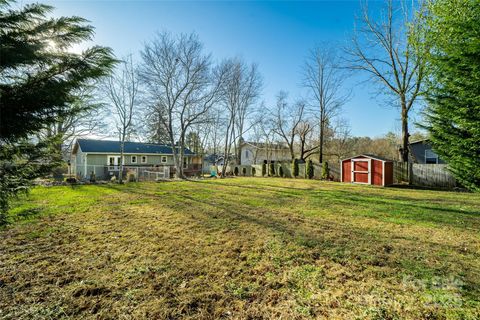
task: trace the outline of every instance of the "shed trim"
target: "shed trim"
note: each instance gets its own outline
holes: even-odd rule
[[[371,160],[373,159],[351,159],[351,182],[353,183],[362,184],[366,184],[370,185],[371,183]],[[354,162],[368,162],[368,171],[354,170],[355,167]],[[355,181],[355,173],[367,173],[368,177],[368,182],[359,182]]]
[[[382,186],[385,186],[385,162],[382,162]]]
[[[359,154],[354,156],[353,156],[342,159],[341,161],[352,159],[356,158],[361,156],[373,159],[380,161],[387,162],[392,162],[392,160],[390,160],[376,156],[368,154]]]

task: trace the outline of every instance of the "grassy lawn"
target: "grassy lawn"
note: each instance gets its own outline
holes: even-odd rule
[[[94,186],[35,188],[28,198],[19,199],[11,211],[12,226],[0,231],[0,318],[13,319],[75,318],[228,319],[480,319],[480,196],[475,194],[371,187],[313,181],[285,179],[235,178],[236,179]]]

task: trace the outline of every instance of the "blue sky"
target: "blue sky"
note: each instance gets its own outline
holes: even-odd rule
[[[165,30],[174,33],[187,32],[196,32],[204,44],[206,51],[212,53],[215,60],[241,55],[246,61],[257,63],[264,79],[263,99],[267,105],[274,104],[277,92],[284,89],[294,98],[303,94],[300,86],[301,78],[301,66],[310,49],[319,43],[330,42],[334,45],[344,46],[350,36],[354,26],[355,16],[360,11],[360,0],[345,1],[334,1],[285,2],[275,1],[239,1],[235,2],[221,1],[168,2],[164,1],[40,1],[57,7],[53,15],[77,15],[88,19],[96,29],[94,43],[112,47],[117,55],[121,57],[131,53],[137,56],[145,42],[153,38],[156,32]],[[353,90],[353,97],[343,108],[342,117],[348,119],[354,135],[363,136],[380,136],[390,131],[399,132],[399,112],[394,108],[388,107],[376,93],[376,87],[366,84],[361,84],[362,76],[353,76],[346,82],[346,90]],[[381,1],[370,3],[370,8],[374,10],[381,5]]]

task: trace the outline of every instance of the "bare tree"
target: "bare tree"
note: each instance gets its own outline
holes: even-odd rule
[[[291,155],[291,160],[295,160],[295,150],[296,136],[300,133],[299,126],[303,122],[306,113],[304,101],[299,101],[291,105],[287,102],[288,94],[282,90],[277,96],[277,100],[275,108],[272,111],[272,119],[274,126],[274,130],[279,137],[284,140],[288,147]]]
[[[112,113],[117,133],[119,137],[120,147],[119,174],[119,182],[123,183],[123,176],[125,141],[129,140],[134,129],[133,122],[135,110],[137,103],[139,84],[133,61],[131,55],[120,64],[120,67],[116,70],[117,71],[106,80],[106,92],[108,101],[112,109]]]
[[[172,146],[172,152],[175,166],[176,178],[184,178],[183,170],[186,136],[192,126],[207,123],[209,111],[216,101],[217,95],[223,76],[213,79],[211,72],[211,56],[203,53],[203,45],[195,34],[182,34],[177,37],[165,32],[158,34],[154,40],[146,44],[142,52],[143,65],[140,71],[140,76],[145,85],[158,120],[157,125],[160,130],[167,133],[169,142]]]
[[[304,161],[313,154],[317,152],[319,148],[319,144],[314,142],[313,136],[315,133],[315,129],[319,127],[319,125],[308,119],[306,119],[301,121],[298,125],[296,130],[299,138],[299,158]]]
[[[366,2],[364,5],[359,28],[352,40],[350,47],[346,49],[348,56],[348,64],[351,69],[368,73],[374,81],[378,83],[383,93],[392,94],[401,110],[402,136],[402,144],[401,155],[404,162],[408,161],[409,149],[408,151],[409,140],[408,117],[414,103],[421,94],[421,86],[425,72],[425,62],[424,55],[409,37],[415,34],[414,30],[418,27],[418,22],[414,11],[407,8],[406,2],[400,1],[400,8],[394,8],[393,0],[389,0],[387,6],[383,11],[382,18],[375,22],[371,17]]]
[[[346,158],[347,156],[352,155],[353,147],[352,143],[353,143],[350,126],[347,120],[343,118],[339,118],[332,124],[330,128],[332,137],[326,147],[327,151],[326,152],[331,159],[335,159],[337,163],[342,159]]]
[[[216,70],[217,78],[223,78],[220,82],[221,87],[219,91],[222,105],[225,109],[227,117],[224,144],[224,164],[222,170],[222,176],[225,175],[232,144],[236,152],[236,162],[240,161],[241,155],[240,143],[245,132],[245,120],[246,120],[251,108],[257,100],[260,94],[262,83],[261,77],[255,64],[249,66],[243,61],[237,58],[224,60]]]
[[[260,140],[257,146],[256,151],[254,156],[255,160],[258,156],[258,152],[263,151],[265,154],[266,162],[270,163],[273,157],[275,150],[282,146],[277,141],[278,136],[276,131],[275,124],[270,118],[263,118],[258,119],[256,127],[257,131],[257,134],[259,134]]]
[[[169,144],[170,139],[167,131],[161,119],[167,118],[165,114],[166,109],[155,106],[155,101],[151,104],[147,104],[144,109],[144,117],[145,121],[143,122],[144,126],[143,126],[145,137],[147,141],[159,144]]]
[[[349,96],[342,87],[346,77],[340,69],[339,64],[338,57],[335,51],[325,44],[312,50],[304,65],[304,79],[303,83],[304,87],[308,89],[312,105],[318,113],[319,123],[319,138],[318,142],[319,162],[323,162],[325,135],[329,121],[337,115],[343,105],[347,102]]]
[[[55,139],[56,143],[55,148],[57,152],[65,158],[69,155],[73,143],[75,139],[84,136],[97,132],[104,127],[104,122],[101,116],[102,104],[95,101],[93,94],[93,85],[75,91],[75,99],[69,106],[70,112],[66,115],[58,115],[55,122],[49,125],[44,129],[40,131],[37,135],[40,140]]]

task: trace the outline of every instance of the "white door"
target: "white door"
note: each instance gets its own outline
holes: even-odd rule
[[[119,167],[120,161],[121,156],[108,156],[108,163],[109,169],[110,171],[115,170],[119,170],[118,165]]]

